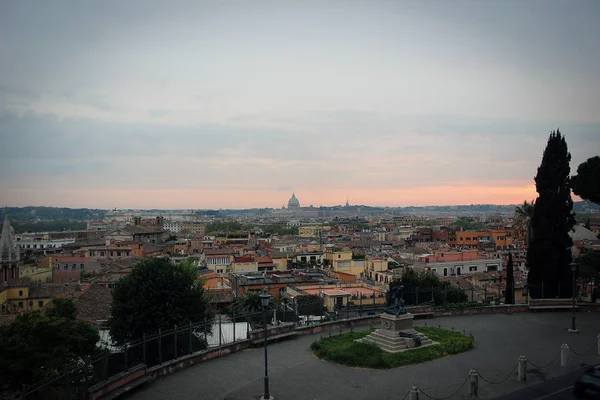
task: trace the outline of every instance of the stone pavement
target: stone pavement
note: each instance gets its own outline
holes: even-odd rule
[[[451,399],[467,399],[467,385],[460,388],[472,367],[490,382],[504,381],[498,384],[490,384],[480,381],[480,398],[491,399],[569,372],[584,364],[600,363],[596,348],[585,356],[571,355],[569,367],[560,367],[559,355],[561,343],[568,343],[573,350],[581,354],[595,345],[600,328],[600,315],[596,313],[578,313],[577,320],[581,333],[577,335],[567,333],[571,314],[563,312],[549,313],[516,313],[511,315],[497,314],[437,318],[426,321],[431,325],[451,326],[472,333],[476,341],[476,350],[422,364],[389,370],[369,370],[332,364],[316,359],[308,346],[321,335],[304,336],[269,345],[269,371],[271,394],[277,400],[360,400],[364,399],[401,400],[414,383],[432,398],[446,398],[459,390]],[[206,362],[149,383],[127,396],[131,400],[143,399],[246,400],[259,398],[262,392],[263,378],[263,348],[255,348]],[[529,368],[528,383],[517,382],[515,365],[521,353],[537,365],[551,364],[541,369]],[[415,325],[423,325],[425,321],[416,321]],[[512,371],[512,375],[503,380]]]

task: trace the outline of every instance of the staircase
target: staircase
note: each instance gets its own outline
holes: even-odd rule
[[[400,337],[397,332],[382,329],[378,329],[364,338],[357,340],[361,342],[374,345],[386,351],[394,353],[408,350],[414,348],[414,340],[409,338]],[[413,334],[421,338],[421,347],[425,347],[434,344],[434,342],[423,334],[412,329],[407,329],[402,332]]]

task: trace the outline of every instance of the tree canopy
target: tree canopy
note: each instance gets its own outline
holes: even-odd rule
[[[5,385],[15,389],[20,389],[22,385],[28,385],[42,381],[46,378],[67,368],[72,367],[86,357],[94,354],[99,337],[98,330],[86,323],[75,319],[75,307],[71,299],[54,299],[54,308],[45,314],[38,311],[34,311],[19,315],[10,324],[0,327],[0,382],[0,386]]]
[[[570,282],[571,273],[570,269],[572,241],[569,234],[575,223],[572,207],[570,180],[570,163],[571,157],[564,137],[559,130],[551,133],[535,178],[536,190],[539,196],[535,202],[531,222],[531,236],[527,251],[527,264],[529,269],[528,284],[532,298],[538,298],[571,297],[572,289]]]
[[[596,156],[591,158],[590,158],[578,166],[576,175],[571,178],[571,186],[574,193],[584,199],[600,205],[600,156]]]
[[[516,228],[526,232],[526,243],[528,244],[531,239],[532,232],[531,229],[531,221],[533,216],[535,201],[533,199],[530,203],[526,201],[520,206],[515,207],[515,211],[514,224]]]
[[[111,336],[118,345],[142,339],[144,333],[151,333],[160,329],[172,329],[175,325],[182,326],[191,323],[205,323],[205,332],[210,331],[210,323],[213,317],[209,304],[209,299],[202,286],[202,281],[198,280],[198,270],[190,263],[184,262],[176,265],[166,258],[154,258],[141,261],[134,266],[130,275],[120,280],[112,290],[113,298],[109,323]]]
[[[514,278],[514,267],[513,262],[512,253],[509,253],[508,257],[507,268],[506,284],[505,299],[505,304],[514,304],[515,301],[514,294],[515,283]]]
[[[416,270],[412,268],[405,268],[401,278],[393,280],[390,284],[387,294],[388,305],[390,304],[390,300],[389,296],[393,288],[400,285],[404,286],[403,298],[407,305],[414,305],[428,302],[432,302],[437,305],[448,303],[460,303],[468,300],[468,297],[460,287],[453,286],[450,282],[442,280],[432,272]]]

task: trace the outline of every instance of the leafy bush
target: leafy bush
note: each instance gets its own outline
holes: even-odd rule
[[[321,359],[354,367],[365,367],[379,369],[385,369],[426,362],[439,358],[471,350],[475,347],[474,339],[459,332],[430,327],[416,327],[415,329],[439,344],[414,349],[397,353],[389,353],[373,345],[355,341],[364,337],[373,331],[354,332],[318,340],[312,343],[311,348],[314,354]]]

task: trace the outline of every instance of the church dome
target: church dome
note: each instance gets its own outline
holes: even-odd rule
[[[294,192],[288,202],[288,208],[293,208],[300,207],[300,204],[298,199],[296,198]]]

